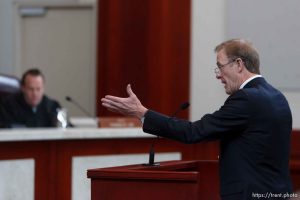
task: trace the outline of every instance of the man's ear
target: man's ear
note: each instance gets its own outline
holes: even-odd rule
[[[238,72],[242,72],[243,69],[246,69],[245,65],[242,59],[241,58],[237,58],[236,61],[238,65]]]

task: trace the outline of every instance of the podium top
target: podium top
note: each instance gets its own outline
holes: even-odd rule
[[[164,162],[161,162],[159,166],[146,166],[142,164],[122,166],[116,167],[107,168],[89,169],[87,173],[88,178],[95,179],[124,179],[145,180],[158,180],[171,181],[175,180],[180,181],[190,181],[194,182],[198,181],[199,177],[199,170],[205,165],[217,165],[217,161],[168,161]]]

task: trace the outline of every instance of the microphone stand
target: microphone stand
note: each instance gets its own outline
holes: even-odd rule
[[[88,117],[89,117],[95,120],[96,121],[98,120],[93,116],[83,107],[76,101],[69,96],[67,96],[66,95],[65,100],[73,104],[74,105],[83,113]],[[71,126],[74,127],[74,125]]]
[[[85,114],[87,116],[93,118],[93,116],[85,109],[76,101],[70,97],[68,96],[66,96],[65,99],[70,102],[74,104],[78,109],[79,107],[79,110]]]
[[[160,163],[156,163],[154,162],[155,158],[155,152],[154,145],[155,141],[159,139],[159,136],[156,137],[158,138],[155,138],[152,142],[149,153],[149,162],[142,165],[147,166],[160,166]]]
[[[142,165],[147,166],[160,166],[160,163],[156,163],[154,162],[155,158],[155,152],[154,145],[155,141],[159,139],[159,136],[157,136],[153,141],[150,148],[149,155],[149,162]],[[188,103],[190,102],[186,102],[182,104],[181,105],[171,116],[171,118],[174,118],[179,112],[188,108],[190,104]]]

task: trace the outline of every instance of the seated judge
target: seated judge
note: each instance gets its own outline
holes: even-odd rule
[[[21,92],[5,97],[1,103],[0,108],[0,112],[1,126],[5,128],[24,127],[55,127],[57,123],[57,109],[61,107],[59,103],[55,100],[51,99],[44,94],[45,84],[45,78],[41,71],[37,69],[30,69],[24,73],[21,80]]]
[[[248,200],[257,198],[257,195],[279,194],[275,197],[270,195],[268,199],[284,199],[284,194],[291,194],[292,188],[289,173],[289,157],[292,122],[291,110],[286,99],[283,94],[272,86],[260,75],[259,56],[257,51],[249,41],[242,39],[233,39],[219,44],[215,49],[217,60],[215,72],[216,76],[224,85],[225,91],[229,96],[221,107],[213,113],[205,115],[198,120],[193,122],[172,118],[144,107],[138,98],[133,92],[130,85],[126,86],[129,97],[124,98],[108,95],[102,99],[102,105],[112,111],[142,119],[144,132],[180,141],[186,143],[194,143],[209,140],[220,140],[220,156],[219,160],[220,170],[220,191],[222,200]]]

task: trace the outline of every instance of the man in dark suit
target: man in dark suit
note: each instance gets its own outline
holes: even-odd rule
[[[265,198],[272,199],[281,199],[292,191],[289,175],[289,160],[290,138],[292,126],[292,118],[290,109],[287,101],[281,92],[274,88],[260,75],[259,64],[259,56],[257,51],[250,42],[242,39],[234,39],[222,43],[216,47],[217,61],[216,76],[224,85],[225,91],[229,96],[222,107],[213,113],[204,115],[200,120],[193,122],[171,118],[145,108],[132,91],[130,85],[127,86],[128,98],[121,98],[108,95],[102,99],[102,105],[112,111],[140,118],[143,122],[143,130],[148,133],[165,137],[188,143],[193,143],[208,140],[220,140],[220,171],[221,199],[226,200],[236,200]]]
[[[21,127],[55,127],[57,124],[57,109],[60,108],[60,104],[56,101],[47,97],[44,93],[45,84],[45,80],[44,76],[40,70],[36,69],[28,69],[23,75],[21,81],[21,92],[8,96],[4,98],[0,105],[0,118],[2,118],[0,121],[0,127],[8,128]]]

